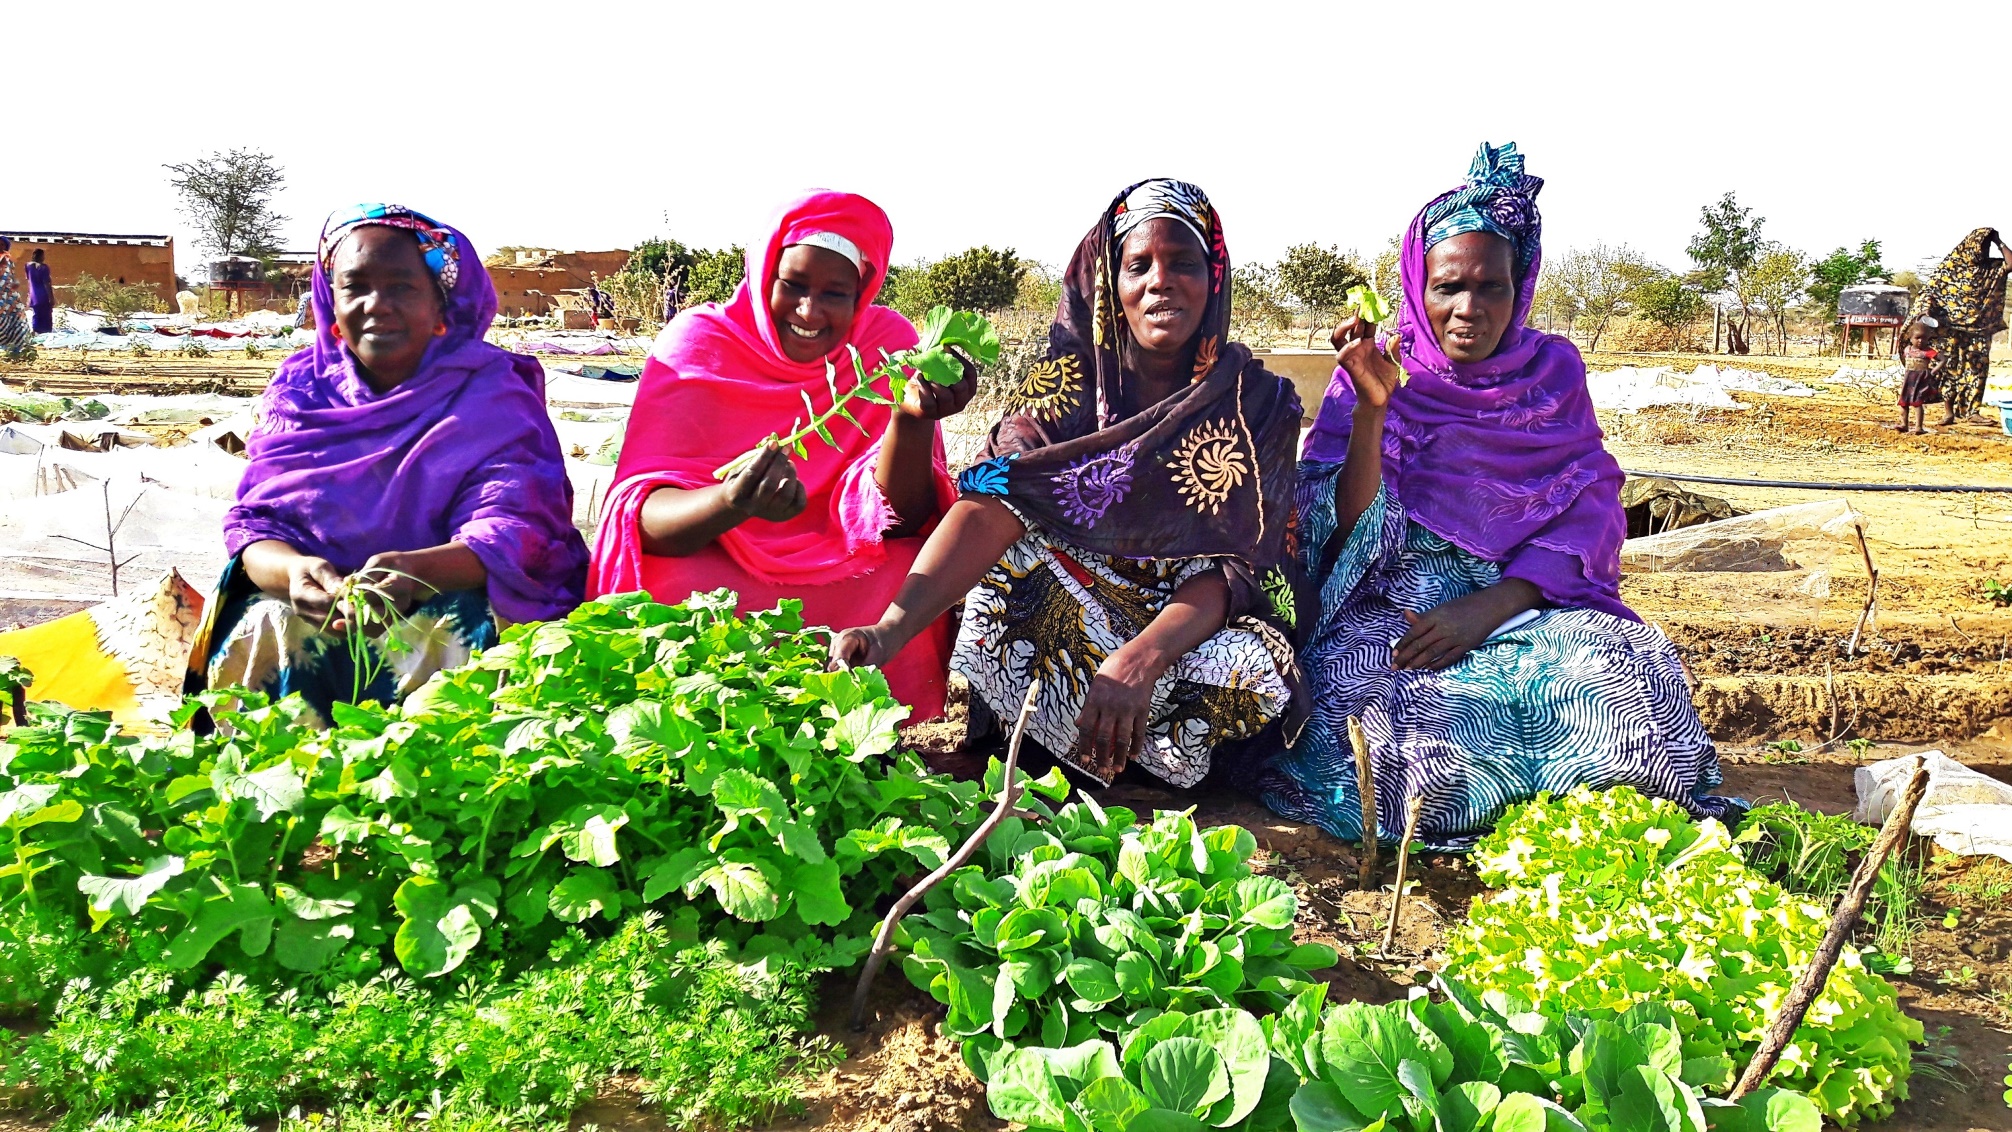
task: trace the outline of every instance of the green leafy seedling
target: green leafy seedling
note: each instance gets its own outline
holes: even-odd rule
[[[964,374],[960,351],[981,366],[993,364],[1000,354],[1000,341],[996,330],[984,316],[939,305],[928,312],[916,347],[883,356],[882,362],[869,374],[857,350],[848,345],[856,382],[841,394],[836,379],[836,367],[827,361],[826,379],[832,405],[818,413],[806,392],[802,397],[809,421],[800,425],[793,421],[789,435],[770,434],[761,444],[714,471],[714,478],[721,482],[744,470],[772,446],[795,452],[800,459],[808,456],[807,440],[813,435],[836,447],[831,423],[839,418],[866,432],[847,404],[856,399],[887,406],[899,404],[905,396],[909,379],[904,367],[932,384],[951,386],[962,380]],[[882,378],[889,380],[889,394],[881,395],[873,385]]]

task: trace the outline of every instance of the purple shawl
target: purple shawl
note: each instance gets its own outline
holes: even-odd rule
[[[1423,299],[1427,231],[1441,203],[1475,188],[1471,183],[1441,196],[1419,213],[1406,233],[1401,257],[1402,302],[1397,331],[1409,380],[1391,399],[1382,444],[1384,481],[1413,520],[1470,554],[1504,566],[1504,575],[1530,581],[1554,607],[1588,608],[1639,621],[1619,599],[1619,552],[1626,528],[1618,496],[1624,477],[1616,460],[1604,449],[1582,358],[1570,340],[1524,326],[1534,298],[1541,258],[1534,200],[1523,200],[1529,211],[1518,262],[1527,255],[1510,328],[1493,356],[1477,364],[1456,364],[1445,356],[1431,328]],[[1352,426],[1355,395],[1345,371],[1337,367],[1303,454],[1305,461],[1343,463]]]
[[[489,606],[505,622],[554,618],[574,608],[583,598],[587,558],[584,541],[571,522],[572,496],[557,437],[546,411],[541,365],[483,341],[496,310],[495,291],[471,245],[456,231],[465,263],[445,303],[447,333],[431,343],[415,376],[383,395],[373,391],[334,332],[332,291],[321,263],[316,264],[311,289],[317,341],[283,361],[261,400],[236,504],[224,520],[226,552],[234,556],[250,543],[273,538],[351,573],[374,553],[423,549],[456,540],[470,548],[486,567]]]

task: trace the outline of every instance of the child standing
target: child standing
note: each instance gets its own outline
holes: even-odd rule
[[[1934,318],[1923,316],[1908,327],[1902,352],[1904,375],[1899,397],[1900,422],[1892,427],[1902,433],[1926,434],[1929,430],[1925,426],[1926,405],[1943,402],[1934,344],[1938,325]],[[1915,426],[1909,429],[1910,409],[1915,413]]]

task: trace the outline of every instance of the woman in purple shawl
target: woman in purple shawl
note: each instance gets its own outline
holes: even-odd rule
[[[1540,225],[1535,199],[1540,186],[1512,145],[1481,148],[1465,184],[1433,200],[1412,223],[1403,244],[1401,312],[1394,341],[1376,342],[1371,327],[1350,319],[1334,333],[1340,363],[1300,463],[1298,497],[1303,565],[1320,592],[1319,621],[1306,627],[1301,659],[1314,716],[1295,744],[1266,768],[1259,789],[1270,809],[1358,840],[1363,823],[1346,720],[1360,718],[1374,760],[1380,838],[1400,838],[1409,798],[1423,797],[1417,838],[1437,848],[1463,848],[1493,825],[1505,807],[1546,790],[1624,785],[1721,817],[1738,804],[1707,792],[1721,781],[1715,749],[1691,704],[1686,674],[1668,638],[1633,615],[1618,594],[1622,471],[1603,446],[1580,355],[1568,340],[1525,327],[1539,273]]]
[[[495,639],[497,624],[552,618],[570,611],[582,599],[588,553],[571,520],[572,498],[557,438],[545,409],[541,366],[484,342],[497,305],[492,285],[471,245],[459,232],[407,208],[372,203],[332,214],[323,231],[312,287],[317,342],[283,362],[262,398],[236,503],[225,520],[226,552],[233,555],[192,658],[192,686],[246,686],[278,696],[297,691],[325,717],[333,701],[395,699]],[[353,651],[352,632],[363,632],[369,643]]]

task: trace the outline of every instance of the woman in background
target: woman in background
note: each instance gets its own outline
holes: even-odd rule
[[[25,304],[19,291],[11,256],[11,239],[0,235],[0,351],[15,351],[28,342],[32,334]]]
[[[1980,228],[1971,232],[1943,259],[1913,303],[1909,323],[1926,316],[1934,319],[1940,339],[1937,349],[1946,414],[1942,424],[1950,425],[1975,413],[1982,400],[1990,363],[1990,345],[1993,335],[2006,328],[2004,308],[2008,271],[2012,271],[2012,251],[1994,228]]]

